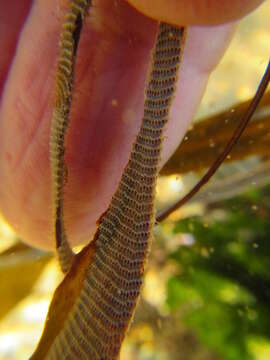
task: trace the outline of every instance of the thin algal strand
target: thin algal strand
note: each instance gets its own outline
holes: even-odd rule
[[[50,151],[51,171],[52,177],[54,234],[58,256],[61,268],[66,273],[70,267],[73,256],[73,253],[68,243],[64,225],[63,191],[64,185],[67,180],[67,167],[64,160],[65,152],[65,135],[68,127],[72,94],[75,60],[84,17],[86,16],[91,1],[81,0],[74,0],[70,2],[69,9],[64,22],[60,40],[60,51],[57,70],[56,81],[56,87],[55,104],[54,108],[51,128]]]

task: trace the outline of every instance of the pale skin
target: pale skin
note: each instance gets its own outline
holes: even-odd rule
[[[220,1],[216,0],[129,0],[96,0],[86,21],[81,39],[76,66],[75,84],[71,115],[71,124],[66,143],[66,161],[68,168],[68,181],[65,188],[65,217],[68,236],[73,245],[89,241],[94,230],[96,221],[109,204],[129,155],[130,148],[142,119],[145,80],[149,58],[156,31],[156,19],[178,25],[190,25],[178,89],[166,135],[162,158],[164,164],[182,139],[203,94],[209,75],[216,66],[228,45],[233,34],[234,22],[256,8],[263,1],[251,0]],[[49,157],[49,135],[53,103],[54,85],[59,33],[67,2],[63,0],[14,0],[0,2],[0,41],[1,45],[0,68],[0,211],[22,239],[35,246],[47,249],[54,248],[51,224],[51,187]]]

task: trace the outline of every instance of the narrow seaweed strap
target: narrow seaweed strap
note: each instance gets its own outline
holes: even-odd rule
[[[56,91],[54,108],[51,128],[50,151],[51,172],[52,176],[53,206],[53,226],[57,252],[61,268],[64,273],[69,270],[73,256],[73,252],[68,243],[67,237],[65,232],[63,216],[63,190],[65,181],[67,181],[67,168],[64,160],[65,150],[65,136],[69,121],[70,108],[72,97],[72,92],[74,73],[74,66],[76,54],[84,17],[86,15],[91,2],[90,0],[71,0],[64,24],[60,41],[60,51],[57,70],[56,81]]]
[[[31,359],[71,359],[114,360],[118,358],[121,346],[132,318],[141,289],[145,265],[150,246],[154,221],[154,201],[156,180],[159,168],[159,163],[164,129],[169,117],[170,108],[174,96],[185,36],[185,29],[161,23],[153,52],[149,78],[146,89],[143,121],[130,155],[128,163],[124,171],[119,185],[106,212],[101,218],[94,240],[75,257],[70,270],[64,280],[56,291],[48,313],[46,324],[39,346]]]

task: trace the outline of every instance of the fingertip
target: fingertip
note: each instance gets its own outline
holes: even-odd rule
[[[231,22],[241,18],[259,6],[264,0],[229,0],[225,1],[213,0],[152,0],[125,0],[132,6],[145,15],[158,21],[162,21],[181,26],[186,25],[216,25]]]

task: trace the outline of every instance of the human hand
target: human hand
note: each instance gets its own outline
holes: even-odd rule
[[[227,47],[233,32],[233,24],[218,25],[225,21],[235,20],[259,5],[263,1],[247,0],[221,1],[181,0],[127,0],[148,16],[142,15],[123,0],[96,0],[86,21],[79,47],[76,65],[75,83],[70,126],[66,146],[66,161],[68,168],[68,182],[65,188],[65,219],[68,236],[72,244],[86,242],[95,228],[95,221],[107,207],[115,190],[129,155],[131,145],[137,133],[143,114],[144,89],[150,53],[155,36],[157,23],[148,17],[178,24],[194,24],[217,25],[213,27],[194,26],[189,29],[178,88],[167,131],[162,158],[164,164],[182,139],[202,96],[208,77]],[[0,209],[7,220],[24,240],[35,246],[53,248],[51,213],[51,184],[49,158],[49,143],[50,123],[52,114],[55,76],[59,35],[67,1],[61,0],[34,1],[28,0],[13,0],[0,3],[0,41],[2,49],[0,59]],[[188,6],[189,11],[180,10]],[[224,11],[219,8],[224,5]],[[155,6],[149,7],[154,2]]]

